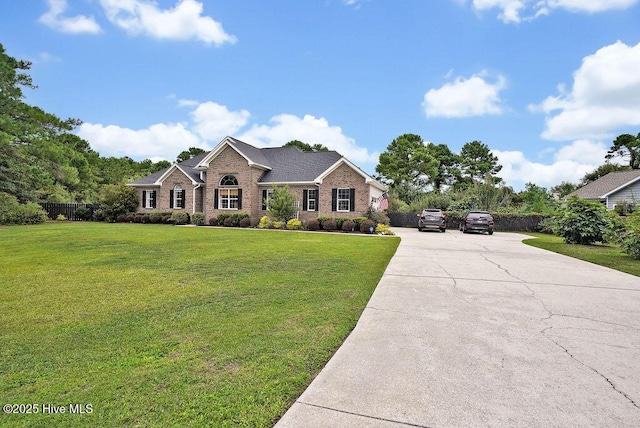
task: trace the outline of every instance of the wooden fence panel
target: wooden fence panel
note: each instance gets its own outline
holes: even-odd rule
[[[55,220],[61,214],[65,216],[67,220],[74,221],[80,221],[85,219],[79,218],[76,214],[76,210],[79,208],[89,208],[89,220],[93,219],[93,214],[98,208],[98,204],[74,204],[52,203],[44,203],[40,204],[47,213],[49,219]]]

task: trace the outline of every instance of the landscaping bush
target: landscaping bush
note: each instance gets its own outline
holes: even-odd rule
[[[374,222],[375,224],[380,223],[387,225],[391,224],[390,223],[390,219],[389,218],[384,211],[372,209],[373,208],[369,208],[366,213],[366,218]]]
[[[640,211],[636,211],[627,217],[625,224],[625,231],[620,240],[619,239],[622,250],[635,260],[640,260]]]
[[[17,198],[6,193],[0,193],[0,224],[7,225],[23,225],[44,223],[48,218],[47,213],[43,210],[41,206],[35,203],[31,202],[24,204],[19,204]]]
[[[354,230],[355,224],[352,220],[348,219],[344,221],[343,221],[340,229],[346,232],[351,232]]]
[[[318,231],[320,228],[320,224],[318,220],[316,219],[311,219],[307,224],[306,228],[310,231]]]
[[[133,220],[134,223],[142,223],[142,216],[140,215],[134,215]]]
[[[333,231],[337,230],[337,222],[333,219],[329,219],[322,222],[322,226],[323,230],[329,231]]]
[[[110,222],[115,221],[117,215],[135,211],[138,205],[138,196],[136,188],[126,186],[124,182],[118,184],[108,185],[104,185],[100,188],[99,195],[100,205],[106,220]]]
[[[120,223],[125,222],[126,222],[127,216],[128,215],[123,214],[119,214],[116,218],[116,222]]]
[[[326,220],[331,220],[332,218],[330,217],[324,216],[320,216],[316,218],[319,223],[319,228],[320,230],[324,230],[324,226],[323,225]]]
[[[213,217],[209,219],[208,224],[211,226],[218,226],[218,219],[214,217]]]
[[[268,216],[262,216],[260,220],[258,226],[258,228],[263,229],[268,229],[272,227],[272,222]]]
[[[67,217],[66,216],[62,214],[58,214],[56,218],[57,221],[66,221],[67,219]]]
[[[279,221],[274,221],[272,224],[272,228],[277,229],[282,229],[283,225],[283,223]]]
[[[166,214],[162,216],[162,223],[167,224],[171,224],[173,223],[172,219],[172,215],[168,214]]]
[[[149,214],[149,218],[151,223],[155,224],[159,223],[163,223],[162,222],[163,215],[160,213],[154,213],[156,212]]]
[[[96,211],[95,209],[93,216],[93,220],[99,222],[106,221],[106,216],[103,210],[101,209],[97,209]]]
[[[250,218],[249,214],[241,212],[237,213],[222,213],[217,216],[218,225],[223,225],[229,227],[237,227],[240,225],[240,221],[244,218]],[[228,222],[227,219],[231,219]]]
[[[390,230],[389,226],[381,223],[378,223],[376,227],[375,233],[381,235],[394,235],[392,231]]]
[[[173,224],[180,225],[185,225],[190,223],[190,217],[188,213],[181,211],[175,211],[171,216],[171,220]]]
[[[302,222],[299,220],[294,218],[287,221],[286,226],[287,229],[290,230],[298,230],[302,228]]]
[[[197,212],[191,215],[191,224],[193,224],[197,226],[203,226],[205,223],[205,217],[204,213],[201,212]]]
[[[375,232],[376,224],[371,220],[366,220],[360,223],[360,230],[363,234],[364,233],[370,234]]]
[[[246,228],[250,227],[252,222],[250,217],[242,217],[239,222],[239,226],[242,228]]]
[[[361,222],[367,220],[367,218],[365,217],[356,217],[352,219],[351,219],[354,223],[354,230],[359,231]]]
[[[141,222],[144,224],[146,224],[150,223],[150,215],[148,214],[143,214],[141,217]]]
[[[127,214],[129,215],[126,215],[125,221],[128,222],[132,223],[134,221],[135,217],[135,216],[131,214]]]
[[[336,222],[336,230],[342,230],[342,224],[346,221],[352,219],[345,217],[338,217],[334,219]]]
[[[609,222],[606,217],[606,209],[601,203],[589,201],[574,196],[569,200],[564,208],[560,209],[558,213],[554,218],[554,224],[553,229],[555,234],[563,238],[566,243],[588,245],[598,242],[605,242],[605,234],[609,225]]]
[[[225,217],[222,222],[222,224],[226,227],[232,227],[233,225],[233,219],[230,217]]]
[[[77,207],[75,211],[75,217],[79,220],[83,221],[87,221],[91,219],[91,211],[89,208],[85,207]]]

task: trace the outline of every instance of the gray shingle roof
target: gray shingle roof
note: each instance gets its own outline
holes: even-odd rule
[[[612,172],[578,189],[567,196],[567,197],[576,196],[586,199],[603,199],[608,194],[614,190],[623,186],[640,177],[640,170],[630,170],[628,171]]]
[[[335,151],[317,152],[304,152],[295,147],[258,148],[231,137],[227,137],[222,141],[225,141],[252,162],[269,168],[259,179],[259,183],[279,183],[312,182],[324,173],[337,162],[344,157]],[[200,179],[200,171],[194,168],[211,152],[206,152],[178,164],[195,182],[202,183]],[[168,168],[131,182],[130,185],[153,185],[167,172]],[[368,175],[363,171],[359,169],[363,174]]]

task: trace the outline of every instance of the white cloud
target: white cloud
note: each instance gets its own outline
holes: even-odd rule
[[[345,135],[339,126],[331,126],[325,118],[317,118],[311,115],[306,115],[302,118],[291,114],[280,114],[271,118],[269,125],[255,125],[248,131],[238,136],[239,139],[253,145],[260,146],[274,147],[281,146],[292,140],[299,140],[311,145],[316,144],[322,144],[330,149],[338,152],[353,162],[377,162],[379,153],[369,153],[367,149],[356,145],[355,140]]]
[[[472,0],[472,4],[475,9],[480,12],[492,9],[499,9],[498,18],[506,23],[516,23],[526,20],[531,20],[543,15],[548,15],[555,9],[563,9],[571,12],[580,13],[598,13],[613,10],[623,10],[631,7],[638,3],[638,0]]]
[[[78,135],[89,142],[91,147],[103,156],[114,156],[118,157],[127,156],[136,159],[161,159],[174,160],[180,152],[191,147],[204,147],[198,137],[185,128],[184,124],[154,124],[148,128],[135,130],[114,125],[104,126],[100,124],[83,123],[79,128]]]
[[[251,115],[247,110],[231,111],[225,106],[210,101],[202,103],[186,100],[182,100],[177,102],[180,107],[195,107],[189,113],[190,123],[160,123],[141,129],[122,128],[116,125],[108,125],[85,123],[79,127],[78,135],[88,141],[91,147],[103,156],[128,156],[135,159],[162,159],[173,160],[182,151],[192,147],[210,148],[214,146],[227,135],[234,136],[241,140],[258,147],[276,147],[281,146],[294,139],[303,141],[309,144],[322,144],[331,149],[337,151],[352,161],[358,163],[377,162],[379,153],[371,153],[365,148],[359,147],[353,139],[345,135],[340,127],[330,125],[326,119],[307,115],[302,118],[289,114],[282,114],[272,117],[269,124],[253,124],[245,133],[240,131],[248,125]]]
[[[493,84],[486,79],[486,72],[482,73],[474,75],[467,79],[458,76],[453,83],[448,83],[440,88],[429,90],[424,96],[423,107],[427,117],[441,117],[454,118],[474,116],[480,116],[488,114],[501,114],[503,110],[499,93],[506,88],[506,79],[502,76],[498,76]]]
[[[569,145],[564,146],[554,152],[553,163],[545,164],[531,161],[525,157],[524,153],[520,151],[506,151],[492,150],[493,154],[498,157],[499,163],[504,168],[497,174],[516,190],[521,190],[528,181],[544,187],[550,188],[564,181],[574,183],[578,183],[585,175],[603,164],[607,149],[604,143],[585,140],[578,140]]]
[[[159,9],[156,3],[146,0],[101,0],[102,5],[110,21],[127,32],[134,35],[143,34],[159,39],[182,40],[199,40],[209,44],[221,45],[227,43],[235,43],[237,40],[235,36],[227,34],[220,23],[207,16],[202,16],[203,4],[195,0],[180,0],[173,9],[165,10]]]
[[[63,14],[67,10],[68,5],[66,0],[48,0],[49,10],[39,18],[39,22],[51,28],[61,32],[74,34],[85,33],[95,34],[101,32],[101,28],[96,22],[93,17],[88,17],[83,15],[79,15],[72,17],[64,17]]]
[[[599,50],[594,54],[584,58],[580,69],[575,72],[572,90],[568,92],[561,87],[559,96],[550,96],[538,105],[531,105],[529,110],[547,113],[546,128],[542,135],[545,139],[556,140],[569,140],[585,138],[600,139],[611,138],[620,127],[640,127],[640,52],[640,43],[635,46],[629,46],[619,41]]]
[[[195,110],[190,113],[194,123],[194,130],[204,139],[210,141],[218,141],[228,135],[233,135],[247,124],[251,114],[246,110],[242,110],[238,112],[229,111],[227,107],[210,101],[198,105]]]

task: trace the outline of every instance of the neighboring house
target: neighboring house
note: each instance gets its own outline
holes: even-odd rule
[[[601,202],[610,210],[614,209],[618,202],[624,202],[637,204],[640,203],[640,170],[635,169],[626,171],[612,172],[580,188],[566,196],[565,199],[575,196],[585,199]]]
[[[378,203],[386,188],[351,162],[335,151],[317,152],[304,152],[295,147],[258,148],[231,137],[226,137],[214,149],[128,184],[139,189],[139,212],[168,211],[183,210],[188,213],[203,212],[207,220],[228,212],[246,212],[255,220],[267,214],[269,196],[275,187],[289,186],[289,191],[296,196],[297,217],[301,220],[311,220],[319,216],[336,217],[352,217],[363,216],[370,207],[378,208]]]

